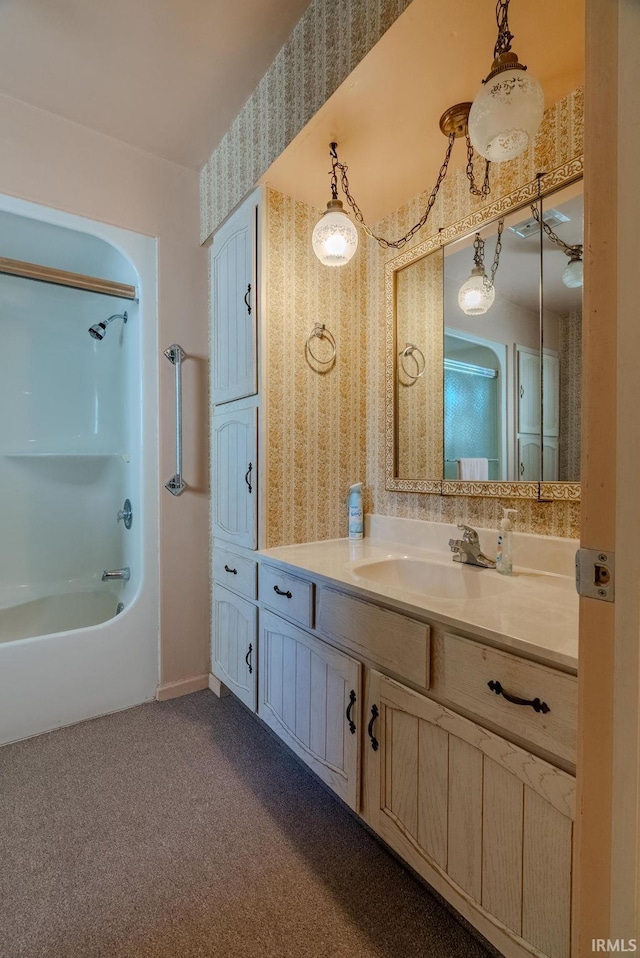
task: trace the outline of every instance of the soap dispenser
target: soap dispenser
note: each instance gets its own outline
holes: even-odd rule
[[[348,535],[349,539],[362,539],[364,534],[363,499],[362,491],[363,487],[363,483],[356,483],[350,487],[348,499]]]
[[[503,508],[503,517],[499,523],[500,529],[497,541],[496,569],[500,574],[507,575],[511,575],[513,571],[512,566],[512,526],[510,518],[510,514],[517,514],[517,510],[509,508]]]

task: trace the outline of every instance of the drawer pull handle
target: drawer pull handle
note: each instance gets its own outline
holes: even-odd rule
[[[273,586],[274,590],[278,595],[287,597],[288,599],[292,598],[292,593],[289,591],[283,591],[276,585]]]
[[[224,566],[225,571],[232,574],[237,574],[237,569],[230,568],[226,563]]]
[[[251,291],[251,284],[248,284],[247,291],[244,297],[244,301],[247,308],[248,315],[251,315],[251,307],[250,303],[249,298]]]
[[[513,704],[523,706],[529,706],[533,708],[535,712],[545,714],[550,711],[550,707],[543,701],[537,697],[532,700],[527,700],[510,695],[505,691],[499,681],[492,680],[488,682],[488,687],[498,695],[502,695],[506,700]]]
[[[251,495],[252,492],[252,485],[250,479],[253,467],[251,462],[250,464],[249,462],[247,471],[245,475],[245,482],[248,487],[248,490]]]
[[[251,653],[252,655],[252,645],[250,642],[247,654],[245,658],[245,661],[248,667],[249,674],[252,674]]]
[[[356,701],[356,695],[355,690],[351,689],[349,699],[349,704],[346,710],[346,718],[349,724],[349,727],[351,734],[355,734],[356,730],[356,726],[351,717],[351,712]]]
[[[371,717],[369,722],[367,731],[370,738],[372,751],[377,751],[379,747],[379,743],[373,733],[373,727],[375,722],[379,715],[379,711],[376,705],[374,704],[371,709]]]

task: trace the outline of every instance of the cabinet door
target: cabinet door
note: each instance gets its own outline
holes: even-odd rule
[[[358,807],[361,664],[270,612],[260,610],[259,675],[258,714],[301,759],[355,811]]]
[[[257,648],[257,607],[248,601],[228,591],[214,582],[213,592],[211,650],[211,671],[246,705],[254,711],[256,710],[257,684],[256,680]]]
[[[257,308],[254,269],[256,234],[256,203],[253,197],[242,205],[224,226],[215,234],[212,247],[211,273],[212,283],[212,333],[211,337],[212,399],[214,403],[222,403],[252,395],[257,392],[256,335],[256,314]]]
[[[215,536],[251,549],[257,548],[257,407],[217,413],[212,418],[212,435],[211,454],[212,458],[213,532]]]
[[[412,866],[471,920],[481,915],[486,923],[478,926],[490,939],[492,929],[525,948],[530,945],[549,958],[569,958],[572,855],[575,779],[494,734],[374,671],[367,676],[365,767],[365,817],[374,830]]]
[[[517,404],[518,414],[517,431],[521,433],[540,433],[541,404],[540,381],[540,362],[539,353],[522,346],[516,346],[517,362]],[[539,480],[539,475],[534,478]]]
[[[559,433],[559,422],[560,402],[559,395],[560,381],[559,377],[560,371],[560,364],[558,356],[551,352],[545,352],[543,359],[543,431],[545,436],[557,437]]]
[[[559,475],[559,452],[558,439],[554,437],[549,437],[545,436],[543,439],[543,462],[542,477],[543,481],[549,481],[551,482],[558,481]]]
[[[540,481],[541,471],[541,441],[539,435],[520,435],[517,440],[518,462],[518,480],[523,481]]]

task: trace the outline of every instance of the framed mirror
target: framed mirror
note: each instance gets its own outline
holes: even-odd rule
[[[583,233],[582,164],[581,159],[551,174],[544,175],[495,204],[450,227],[388,263],[385,269],[387,317],[387,488],[391,490],[508,497],[579,499],[582,287],[582,263],[575,258]],[[482,271],[492,282],[482,282]]]

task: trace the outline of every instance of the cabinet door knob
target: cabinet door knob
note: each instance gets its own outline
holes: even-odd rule
[[[349,729],[351,734],[355,734],[356,730],[356,726],[351,717],[351,713],[356,701],[356,694],[354,689],[350,690],[349,704],[346,710],[346,718],[349,724]]]
[[[251,289],[251,284],[248,284],[247,291],[244,297],[244,301],[247,308],[248,315],[251,315],[251,306],[249,300]]]
[[[503,688],[501,684],[498,680],[490,680],[487,684],[490,689],[497,695],[501,695],[506,700],[512,704],[522,706],[528,706],[533,708],[535,712],[545,714],[551,711],[546,702],[542,701],[537,697],[531,700],[524,699],[508,694]]]
[[[369,736],[372,750],[377,751],[379,747],[379,743],[373,733],[374,724],[379,715],[379,711],[376,704],[374,704],[371,709],[371,717],[368,725],[367,732]]]

